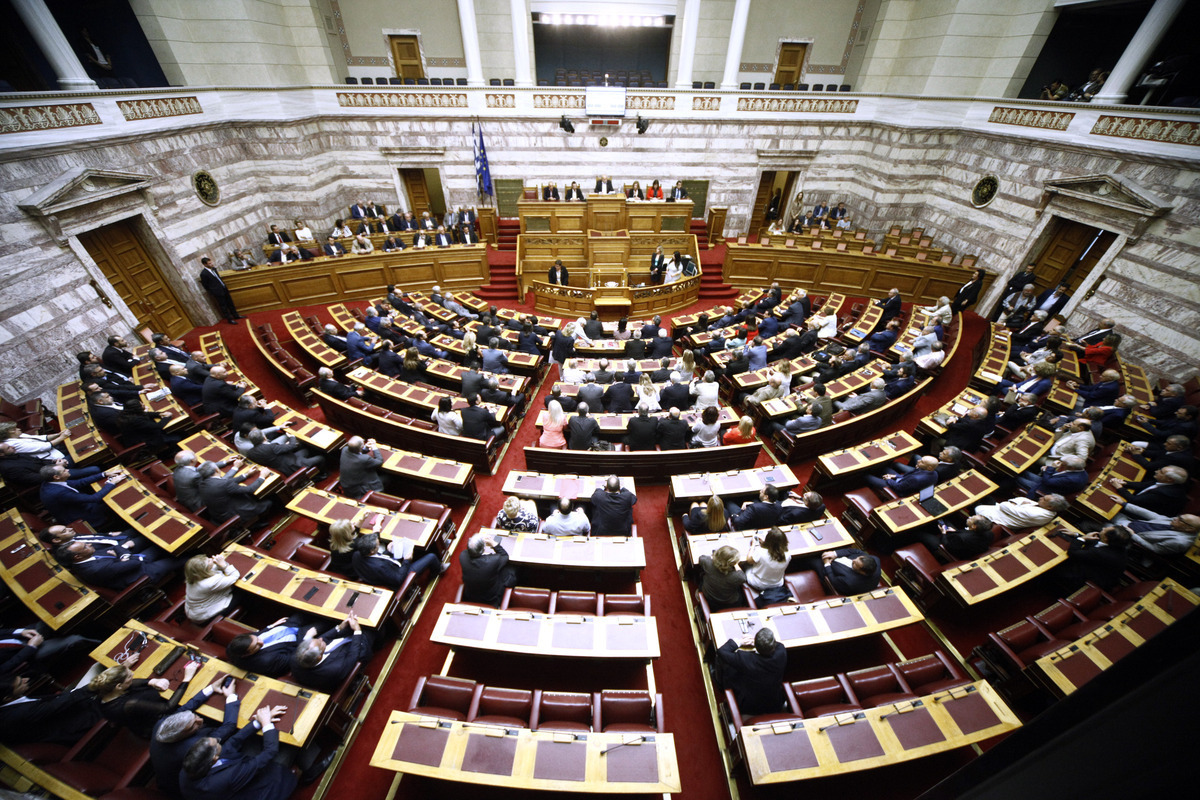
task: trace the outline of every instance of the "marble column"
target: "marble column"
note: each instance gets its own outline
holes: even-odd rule
[[[56,73],[60,89],[68,91],[93,91],[98,89],[96,82],[89,76],[43,0],[12,0],[13,5],[49,63]]]
[[[474,0],[457,0],[458,11],[467,72],[468,85],[481,86],[485,84],[482,71],[479,44],[478,30],[475,14]]]
[[[1114,104],[1124,103],[1135,80],[1139,77],[1152,54],[1185,4],[1187,0],[1156,0],[1111,72],[1100,92],[1094,96],[1092,102]]]
[[[721,90],[736,90],[738,86],[738,77],[746,32],[751,0],[736,0],[732,21],[725,67],[721,85]]]
[[[694,79],[693,74],[694,61],[697,39],[701,0],[686,0],[683,17],[682,35],[679,52],[679,62],[677,73],[676,88],[682,90],[690,90]]]
[[[533,87],[535,83],[532,78],[532,63],[528,30],[530,17],[527,0],[511,0],[511,8],[515,70],[515,86]]]

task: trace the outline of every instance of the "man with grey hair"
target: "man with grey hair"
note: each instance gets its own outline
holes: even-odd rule
[[[1183,514],[1172,517],[1156,513],[1128,502],[1120,512],[1124,518],[1128,520],[1126,524],[1133,533],[1133,542],[1144,549],[1161,556],[1172,556],[1185,554],[1191,547],[1200,533],[1200,516],[1192,514]]]
[[[944,344],[939,341],[932,344],[929,352],[922,355],[914,355],[914,363],[920,370],[928,372],[941,365],[945,358]]]
[[[347,400],[353,397],[362,397],[364,392],[361,386],[352,388],[335,380],[333,370],[325,366],[318,369],[318,390],[338,400]]]
[[[601,408],[603,404],[603,398],[605,389],[595,382],[595,376],[591,373],[584,374],[583,383],[578,389],[576,393],[576,399],[577,405],[582,402],[587,404],[591,408]]]
[[[888,496],[884,493],[889,490],[897,497],[904,497],[917,494],[922,490],[938,483],[937,471],[938,459],[932,455],[919,458],[914,470],[900,473],[888,472],[881,476],[867,475],[865,479],[866,484],[882,497]]]
[[[980,505],[975,508],[975,513],[986,517],[994,523],[1013,529],[1033,528],[1048,524],[1068,508],[1068,503],[1061,494],[1046,494],[1036,501],[1020,496],[994,504]]]
[[[355,613],[351,611],[344,621],[319,636],[302,640],[298,646],[292,658],[291,675],[296,682],[306,687],[329,693],[337,689],[357,664],[369,661],[373,653],[372,636],[363,630]]]
[[[274,470],[285,477],[303,469],[314,468],[321,472],[315,480],[321,480],[328,474],[324,472],[324,456],[320,454],[310,454],[293,435],[287,434],[274,440],[268,440],[262,430],[255,428],[249,432],[247,437],[252,446],[246,455],[251,461]]]
[[[939,341],[934,326],[927,326],[922,329],[921,334],[913,340],[911,347],[914,358],[927,354],[932,351],[932,345]]]
[[[1118,478],[1110,478],[1109,485],[1119,493],[1111,496],[1119,501],[1131,503],[1155,513],[1168,516],[1181,513],[1188,501],[1187,483],[1189,475],[1186,470],[1176,466],[1163,466],[1156,470],[1150,479],[1137,482],[1127,482]],[[1115,520],[1124,525],[1127,520],[1119,513]]]
[[[372,341],[370,332],[364,323],[358,322],[346,336],[347,356],[352,360],[361,359],[366,366],[374,367],[378,360],[378,341]]]
[[[149,753],[158,788],[170,796],[179,796],[181,792],[179,784],[184,758],[193,745],[201,739],[211,737],[223,742],[236,731],[240,704],[235,685],[223,686],[223,681],[219,679],[199,692],[178,710],[159,719],[152,729]],[[196,711],[214,695],[223,695],[223,718],[220,727],[209,724]],[[198,661],[189,666],[199,667]]]
[[[203,406],[206,413],[215,412],[226,418],[231,418],[237,407],[238,398],[247,390],[247,385],[243,380],[233,384],[228,382],[228,370],[222,364],[212,367],[202,386],[202,396]]]
[[[861,414],[882,407],[886,402],[886,383],[882,377],[873,379],[867,392],[852,396],[843,401],[837,401],[833,404],[840,411],[845,411],[855,414]]]
[[[384,485],[379,470],[385,462],[373,438],[366,440],[357,435],[351,437],[341,451],[340,460],[339,483],[343,494],[354,499],[360,499],[370,491],[383,491]]]
[[[543,522],[541,528],[541,533],[553,536],[589,536],[591,528],[590,521],[582,508],[574,506],[569,498],[564,497],[559,499],[557,507]]]
[[[782,685],[787,665],[787,650],[780,646],[770,628],[762,627],[754,635],[746,634],[739,642],[729,638],[717,651],[721,683],[732,692],[737,702],[739,712],[745,716],[759,715],[779,711],[785,701]]]
[[[568,450],[589,450],[598,439],[600,431],[598,423],[588,415],[589,407],[587,403],[578,403],[576,410],[576,415],[569,418],[567,428]]]
[[[648,451],[655,450],[657,444],[659,423],[657,418],[649,415],[650,408],[645,402],[638,404],[636,416],[632,417],[627,424],[627,432],[623,442],[630,451]]]
[[[1072,496],[1086,488],[1090,481],[1086,468],[1086,461],[1077,455],[1065,455],[1038,471],[1030,470],[1017,477],[1017,484],[1026,491],[1026,496],[1031,499],[1036,499],[1040,494],[1055,493],[1068,497]]]
[[[591,373],[594,379],[597,384],[608,384],[613,382],[615,378],[615,373],[609,369],[610,363],[607,358],[601,358],[598,362],[598,368]]]
[[[670,382],[661,389],[659,400],[660,408],[667,409],[674,407],[681,409],[690,409],[693,403],[689,385],[682,383],[682,375],[677,371],[673,371],[670,375]]]
[[[936,557],[944,561],[944,557],[940,555],[940,549],[944,547],[953,559],[964,560],[977,557],[987,551],[993,544],[993,522],[983,515],[972,515],[966,521],[965,526],[958,528],[942,520],[934,525],[924,526],[917,531],[917,539]]]
[[[474,534],[469,538],[467,547],[460,553],[459,559],[463,577],[463,590],[462,599],[466,602],[480,603],[499,607],[505,589],[516,585],[517,577],[515,568],[509,564],[508,554],[499,543],[496,532]]]
[[[218,524],[225,522],[234,516],[239,516],[247,525],[251,525],[271,510],[271,501],[255,499],[255,493],[263,484],[265,479],[259,470],[249,470],[239,475],[219,476],[217,463],[205,462],[198,467],[200,496],[209,519]]]
[[[778,373],[772,373],[766,384],[758,389],[752,394],[745,398],[745,402],[755,405],[760,405],[772,399],[784,397],[789,390],[783,386],[783,376]]]
[[[446,309],[459,316],[474,320],[478,320],[478,314],[475,314],[457,301],[452,293],[446,291],[443,305]]]
[[[197,468],[198,457],[192,451],[182,450],[174,457],[175,468],[173,474],[173,480],[176,499],[191,511],[195,512],[204,505],[199,489],[200,475]],[[225,477],[229,477],[244,463],[241,457],[232,457],[215,463],[219,469],[231,468]]]
[[[323,332],[320,338],[326,345],[339,352],[346,353],[348,348],[346,337],[340,334],[336,326],[332,324],[325,324],[323,328]]]

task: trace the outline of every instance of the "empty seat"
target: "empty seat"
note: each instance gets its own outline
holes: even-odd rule
[[[1028,618],[998,632],[987,634],[992,653],[1000,660],[992,664],[1010,672],[1019,672],[1039,658],[1068,644],[1070,642],[1056,639]]]
[[[484,687],[476,699],[474,713],[468,716],[468,721],[527,728],[531,725],[533,705],[533,691],[495,687]]]
[[[760,91],[765,90],[766,86],[765,82],[755,82],[752,88],[756,91]]]
[[[799,83],[796,87],[797,91],[805,91],[809,90],[809,84],[805,83]]]
[[[359,81],[357,77],[351,76],[345,76],[345,83],[349,85],[358,85]]]
[[[374,85],[374,79],[368,77],[364,77],[360,79],[361,84],[366,85]]]
[[[430,78],[430,85],[437,86],[442,86],[442,78],[434,78]]]
[[[823,599],[827,596],[821,578],[817,572],[812,570],[806,570],[785,575],[785,585],[796,602],[801,603],[814,602]]]
[[[835,714],[862,709],[852,689],[843,676],[839,675],[796,682],[789,684],[800,713],[806,718],[810,718]]]
[[[940,650],[935,653],[907,661],[897,663],[895,666],[913,692],[919,696],[927,695],[972,682],[970,678],[958,665],[954,663]]]
[[[430,85],[430,79],[423,77],[416,79],[416,85]]]
[[[527,587],[513,587],[506,589],[500,608],[507,610],[521,610],[539,613],[549,613],[551,606],[551,590]]]
[[[777,83],[771,83],[768,88],[773,91],[777,91],[781,89],[781,84]]]
[[[651,614],[650,596],[637,594],[610,594],[603,596],[603,612],[604,616],[617,615],[624,615],[647,616]]]
[[[404,84],[409,86],[416,85],[416,79],[412,78],[404,78],[403,80]]]
[[[534,725],[538,730],[591,731],[593,723],[594,703],[593,695],[589,693],[550,691],[541,691],[535,700]]]
[[[813,84],[812,89],[814,91],[824,91],[825,87],[824,84]]]
[[[1053,605],[1034,615],[1033,620],[1051,634],[1053,638],[1068,641],[1073,641],[1082,637],[1102,624],[1102,620],[1091,620],[1067,602],[1060,600]]]
[[[795,91],[795,84],[791,83],[783,84],[782,91]]]
[[[1089,582],[1064,600],[1069,603],[1082,614],[1091,620],[1109,621],[1133,605],[1134,600],[1117,600],[1094,584]]]
[[[502,86],[500,78],[491,78],[488,82],[490,86]]]
[[[456,720],[466,720],[475,702],[476,697],[483,690],[483,686],[471,680],[441,676],[428,676],[419,679],[408,708],[409,712]]]
[[[404,81],[401,77],[390,77],[387,82],[391,85],[403,85]]]
[[[847,84],[841,84],[839,87],[839,91],[843,92],[847,92],[851,91],[851,85]]]
[[[555,602],[555,613],[562,613],[596,615],[598,611],[599,596],[596,592],[567,590],[560,590],[557,594]]]
[[[895,703],[904,700],[916,699],[918,695],[914,692],[894,665],[888,664],[846,673],[845,677],[864,709]]]
[[[700,81],[693,81],[692,86],[693,89],[702,89],[704,84]]]
[[[605,732],[662,732],[664,723],[661,712],[661,695],[655,695],[653,699],[647,690],[602,690],[600,698],[598,715],[596,723]]]
[[[464,86],[468,85],[467,78],[460,78],[462,77],[456,79],[456,85]]]
[[[742,82],[739,86],[739,90],[751,90],[751,82]]]
[[[502,85],[507,86],[514,86],[516,81],[512,78],[506,78],[502,80]]]
[[[703,89],[710,90],[715,89],[716,85],[714,81],[706,81],[703,85]],[[658,85],[663,88],[664,84],[661,83]]]

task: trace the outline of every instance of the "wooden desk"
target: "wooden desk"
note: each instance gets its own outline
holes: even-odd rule
[[[392,378],[367,367],[359,367],[346,374],[346,378],[352,383],[387,398],[393,402],[414,410],[423,419],[429,419],[432,412],[438,408],[441,397],[451,397],[453,409],[461,409],[467,407],[468,403],[459,393],[446,392],[429,389]],[[480,406],[490,409],[501,424],[507,425],[511,416],[511,406],[500,406],[489,403],[480,403]]]
[[[40,541],[15,508],[9,508],[0,515],[0,576],[11,593],[42,621],[54,630],[58,630],[91,616],[105,606],[96,592],[85,586],[68,570],[60,565]]]
[[[1011,731],[1022,723],[986,681],[977,682],[919,698],[858,711],[831,716],[742,727],[738,734],[753,784],[779,783],[846,773],[898,763],[962,747]]]
[[[988,464],[993,468],[1010,475],[1016,476],[1035,468],[1040,459],[1047,454],[1055,442],[1055,432],[1031,423],[1007,444],[994,451],[988,459]]]
[[[125,478],[103,498],[105,504],[136,532],[169,553],[182,553],[194,548],[208,533],[199,521],[174,502],[152,492],[134,478],[122,467],[117,467],[109,472],[120,472]]]
[[[657,733],[576,733],[541,731],[448,720],[393,710],[369,763],[374,767],[450,781],[540,791],[605,793],[665,793],[682,791],[672,734]]]
[[[620,292],[622,316],[652,316],[656,314],[665,313],[694,304],[698,298],[701,279],[700,275],[690,277],[684,277],[674,283],[654,286],[596,287],[565,287],[554,285],[539,280],[527,281],[527,288],[533,289],[535,309],[539,314],[545,313],[574,318],[585,317],[595,308],[597,299],[608,296],[610,300],[613,292]]]
[[[507,474],[502,490],[503,494],[538,500],[557,500],[564,497],[572,500],[589,501],[596,490],[604,488],[607,476],[584,475],[559,475],[513,470]],[[618,476],[621,486],[628,489],[636,495],[636,487],[632,476]]]
[[[342,301],[367,300],[383,286],[391,284],[408,288],[428,288],[436,284],[449,291],[471,291],[490,282],[486,244],[416,249],[410,247],[402,251],[385,252],[379,251],[366,255],[349,255],[339,258],[319,257],[309,261],[294,262],[284,265],[272,264],[241,271],[224,271],[220,273],[229,290],[238,309],[247,314],[263,310],[286,309]]]
[[[841,478],[864,471],[901,459],[905,456],[920,449],[922,443],[907,431],[902,430],[857,446],[836,451],[822,455],[818,458],[815,468],[816,476],[829,480]]]
[[[1078,640],[1038,659],[1032,667],[1032,674],[1051,692],[1061,697],[1070,694],[1200,604],[1200,598],[1171,579],[1165,579],[1133,606]]]
[[[718,647],[730,639],[739,640],[744,636],[754,634],[761,626],[772,629],[778,642],[789,649],[844,640],[879,633],[906,625],[923,621],[923,615],[906,593],[897,587],[889,587],[858,595],[832,598],[811,603],[775,606],[764,609],[723,611],[711,614],[708,621],[712,644]]]
[[[329,453],[343,444],[347,437],[343,432],[314,420],[277,402],[270,407],[278,413],[275,421],[276,425],[287,425],[286,431],[308,447],[318,451]]]
[[[1072,413],[1079,398],[1077,393],[1066,385],[1065,381],[1056,376],[1051,388],[1042,403],[1042,407],[1049,411],[1056,411],[1060,413]]]
[[[264,706],[285,706],[287,710],[282,719],[276,723],[281,743],[302,747],[314,733],[326,707],[330,702],[330,695],[262,675],[255,675],[165,636],[135,619],[131,619],[92,652],[91,657],[107,668],[124,662],[129,652],[128,646],[137,632],[145,635],[147,640],[132,671],[135,678],[165,678],[177,686],[183,679],[184,668],[193,660],[201,662],[202,666],[188,684],[181,701],[186,702],[209,685],[228,676],[235,677],[235,690],[240,701],[238,719],[239,728],[249,723],[257,709]],[[215,693],[197,709],[197,713],[211,720],[222,721],[224,714],[224,695]],[[176,651],[184,653],[160,673],[160,665]],[[173,688],[160,693],[165,698],[172,697]]]
[[[912,342],[921,335],[931,316],[915,306],[911,308],[907,327],[901,333],[888,352],[898,359],[913,352]]]
[[[816,555],[824,551],[856,546],[855,540],[839,519],[825,518],[807,523],[779,527],[786,537],[788,558]],[[686,535],[686,558],[689,566],[698,566],[700,556],[705,555],[711,556],[720,547],[728,545],[736,548],[743,557],[748,554],[756,539],[761,540],[767,534],[768,530],[749,530],[736,532],[725,532],[708,534]]]
[[[1122,441],[1112,454],[1108,462],[1087,487],[1074,498],[1072,502],[1081,508],[1089,516],[1101,521],[1111,521],[1124,506],[1124,501],[1112,499],[1120,494],[1108,483],[1111,478],[1118,478],[1127,482],[1139,482],[1145,477],[1145,468],[1130,453],[1131,443]]]
[[[57,387],[57,414],[60,430],[68,433],[61,446],[75,465],[84,466],[111,459],[112,454],[90,417],[80,382],[76,381]]]
[[[979,366],[970,381],[972,385],[988,389],[997,385],[1006,375],[1008,363],[1012,360],[1010,335],[1008,329],[992,322],[990,344]]]
[[[975,470],[969,470],[944,483],[937,485],[933,496],[946,508],[939,515],[932,514],[919,504],[919,495],[913,495],[878,506],[872,510],[870,517],[874,524],[887,535],[894,535],[934,521],[949,514],[977,503],[998,488],[996,484]]]
[[[164,421],[163,427],[165,431],[173,433],[192,427],[191,418],[175,396],[167,390],[162,396],[152,400],[150,396],[158,394],[160,390],[140,395],[141,404],[148,410],[160,414],[169,414],[170,418]],[[152,362],[147,361],[134,366],[132,381],[141,387],[150,384],[158,384],[164,389],[168,383],[159,376]]]
[[[600,617],[570,614],[551,615],[519,611],[506,611],[464,604],[446,603],[441,610],[431,637],[432,641],[450,646],[526,655],[598,659],[655,659],[660,655],[655,617],[633,616],[612,616]]]
[[[776,362],[753,372],[740,373],[734,376],[733,383],[737,391],[750,393],[763,386],[769,381],[770,376],[778,371],[778,367],[783,362]],[[819,363],[808,355],[789,360],[793,370],[789,378],[793,380],[814,370]]]
[[[849,343],[857,345],[864,341],[874,330],[878,325],[883,313],[882,307],[871,301],[849,330],[843,334],[842,338]]]
[[[612,436],[623,436],[627,431],[629,421],[638,415],[634,413],[604,413],[588,414],[599,424],[600,434],[608,434]],[[740,418],[732,408],[727,406],[719,406],[719,412],[718,423],[723,429],[736,424]],[[700,418],[700,412],[694,411],[681,412],[681,418],[690,425]],[[543,427],[549,416],[548,410],[542,409],[538,413],[535,425]],[[669,411],[651,412],[652,417],[664,418],[669,415]]]
[[[206,361],[214,365],[220,364],[226,366],[228,373],[227,379],[231,383],[242,382],[246,387],[244,394],[262,397],[262,391],[239,370],[236,363],[224,342],[220,330],[215,330],[200,335],[199,341],[199,350],[204,353]]]
[[[545,357],[522,352],[506,351],[510,369],[519,374],[537,377],[547,364]],[[429,340],[436,347],[453,354],[461,360],[466,352],[462,340],[443,334],[437,334]]]
[[[879,368],[867,365],[852,373],[826,384],[826,395],[833,400],[843,399],[854,392],[865,388],[876,378],[883,374]],[[810,400],[814,397],[810,389],[780,398],[773,399],[761,404],[760,408],[764,418],[773,420],[794,414],[799,410],[799,399]]]
[[[202,461],[220,462],[240,456],[236,449],[230,446],[207,430],[201,430],[179,443],[180,448],[192,451]],[[270,468],[256,464],[248,459],[241,469],[242,472],[256,471],[265,480],[254,493],[257,497],[264,497],[279,491],[284,485],[285,476]]]
[[[992,550],[980,557],[959,566],[949,567],[939,574],[937,584],[939,590],[962,606],[970,606],[1004,593],[1045,573],[1067,559],[1068,541],[1047,536],[1052,532],[1062,530],[1075,535],[1081,535],[1077,528],[1063,521],[1055,521],[1036,530],[1009,545]]]
[[[1124,393],[1132,395],[1137,399],[1139,404],[1153,404],[1155,400],[1153,388],[1142,366],[1126,363],[1118,354],[1117,358],[1124,388]],[[1075,351],[1065,351],[1073,354]]]
[[[590,230],[607,232],[621,230],[645,233],[688,231],[694,203],[690,199],[668,202],[664,200],[645,201],[631,200],[619,193],[606,195],[587,194],[585,202],[569,201],[518,200],[518,213],[521,223],[521,234],[552,234],[583,233]]]
[[[320,366],[327,367],[334,370],[339,369],[348,363],[348,358],[345,353],[340,352],[327,345],[309,326],[298,311],[290,311],[283,314],[282,319],[293,339],[300,348],[314,361]]]
[[[639,571],[645,567],[644,541],[637,536],[623,537],[598,536],[592,537],[559,537],[536,533],[513,533],[501,529],[481,528],[479,533],[494,535],[507,552],[511,563],[560,569],[599,571]]]
[[[674,504],[689,504],[694,501],[704,502],[715,493],[723,498],[740,497],[757,494],[768,485],[775,486],[782,496],[800,485],[794,474],[785,464],[723,473],[673,475],[671,479],[670,502]]]
[[[238,570],[241,576],[236,584],[239,589],[294,610],[307,612],[327,619],[341,621],[351,610],[355,611],[362,626],[379,628],[391,613],[394,597],[393,591],[351,581],[275,559],[239,544],[231,544],[224,552],[227,562]]]
[[[379,532],[379,537],[386,540],[409,539],[418,547],[429,548],[434,545],[438,533],[436,520],[408,513],[392,511],[384,507],[371,505],[312,487],[307,487],[295,495],[287,505],[287,509],[326,526],[340,520],[348,520],[363,533],[371,533],[376,520],[381,520],[383,524]]]
[[[384,462],[381,469],[403,480],[428,484],[436,490],[448,491],[452,494],[462,494],[470,498],[476,497],[474,468],[469,464],[452,460],[433,457],[414,451],[392,448],[382,444],[377,444],[377,449]]]
[[[940,424],[935,418],[941,416],[956,419],[967,413],[970,409],[985,402],[988,398],[985,394],[975,389],[967,388],[960,393],[956,398],[922,419],[917,425],[917,435],[924,437],[939,437],[945,435],[946,427]]]

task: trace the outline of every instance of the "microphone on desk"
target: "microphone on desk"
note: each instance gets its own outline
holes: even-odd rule
[[[602,751],[601,750],[601,755],[605,755],[612,751],[628,745],[641,743],[647,741],[647,736],[642,735],[630,740],[609,747]]]

